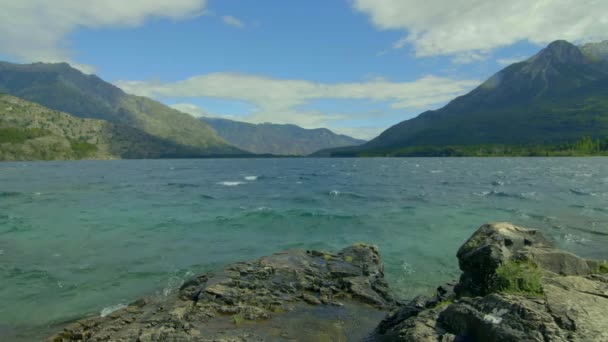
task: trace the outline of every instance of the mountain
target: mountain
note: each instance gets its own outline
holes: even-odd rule
[[[0,93],[4,93],[37,103],[52,109],[65,112],[81,118],[101,119],[115,124],[134,128],[146,134],[163,140],[170,144],[183,145],[187,151],[197,150],[199,155],[243,153],[237,149],[230,146],[207,125],[186,114],[147,98],[127,94],[117,87],[104,81],[95,75],[86,75],[65,63],[37,63],[24,65],[0,62]]]
[[[258,154],[291,155],[307,155],[321,149],[358,145],[365,143],[365,141],[349,137],[349,136],[336,134],[326,128],[312,129],[307,129],[294,125],[287,124],[283,125],[266,123],[260,124],[254,124],[224,119],[203,117],[199,119],[212,127],[219,135],[229,143],[241,149]]]
[[[599,138],[608,137],[608,42],[586,45],[578,47],[566,41],[555,41],[528,60],[510,65],[493,76],[471,92],[455,99],[441,109],[424,112],[415,118],[404,121],[384,131],[381,135],[362,146],[355,148],[324,151],[320,154],[333,155],[402,155],[418,149],[423,155],[425,148],[486,145],[546,145],[571,143],[585,136]]]
[[[45,160],[90,159],[145,158],[159,158],[164,157],[196,155],[200,152],[198,148],[191,148],[169,142],[136,129],[122,125],[116,125],[103,120],[78,118],[68,114],[50,109],[9,95],[0,94],[0,160]]]

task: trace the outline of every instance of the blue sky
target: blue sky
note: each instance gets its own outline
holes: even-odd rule
[[[561,1],[538,0],[534,7],[528,0],[513,0],[506,4],[497,0],[429,0],[422,2],[411,0],[315,0],[299,1],[269,0],[252,1],[242,0],[133,0],[129,2],[110,0],[95,4],[72,0],[23,0],[19,2],[0,0],[0,58],[16,62],[47,61],[67,61],[87,72],[92,72],[132,93],[151,97],[194,115],[222,116],[253,122],[295,123],[309,128],[324,127],[363,138],[371,138],[389,126],[429,109],[438,108],[454,97],[465,93],[506,65],[533,55],[548,42],[562,38],[577,42],[605,39],[608,23],[601,15],[608,12],[608,5],[591,0]]]

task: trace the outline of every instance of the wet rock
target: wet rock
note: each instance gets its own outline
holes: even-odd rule
[[[221,271],[202,275],[186,281],[177,293],[166,298],[148,298],[139,300],[105,317],[92,317],[69,325],[61,332],[51,337],[51,341],[214,341],[319,340],[360,340],[367,336],[395,303],[388,290],[378,250],[372,246],[361,244],[349,247],[335,254],[315,251],[286,251],[252,261],[233,264]]]
[[[452,294],[448,288],[439,288],[434,297],[423,300],[417,299],[393,311],[379,324],[370,340],[383,341],[601,341],[608,341],[608,277],[604,262],[584,259],[570,253],[556,249],[540,232],[504,223],[483,225],[460,249],[457,255],[463,273]],[[496,288],[497,278],[510,276],[517,279],[509,279],[515,288]],[[541,291],[526,291],[527,287],[518,285],[530,279],[538,281]],[[538,271],[538,279],[534,279],[535,275],[515,272],[520,266],[531,273]]]

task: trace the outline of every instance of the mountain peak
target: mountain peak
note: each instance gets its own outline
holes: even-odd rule
[[[555,64],[553,63],[562,64],[581,64],[585,62],[584,56],[580,49],[576,45],[564,40],[558,40],[551,43],[545,48],[538,53],[529,60],[532,63],[539,63],[544,64],[548,63]]]

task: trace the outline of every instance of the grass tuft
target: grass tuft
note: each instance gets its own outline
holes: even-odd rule
[[[595,274],[608,274],[608,262],[602,262],[595,268],[594,268],[592,272]]]
[[[533,296],[542,296],[543,290],[541,281],[542,277],[542,272],[538,265],[527,259],[519,260],[510,261],[499,266],[496,270],[495,277],[493,280],[493,292],[498,292],[510,294]]]

